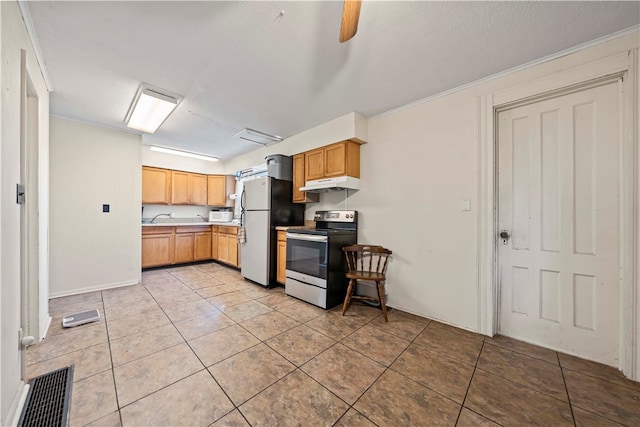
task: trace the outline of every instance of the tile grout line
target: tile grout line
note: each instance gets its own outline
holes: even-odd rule
[[[115,377],[115,369],[111,347],[111,340],[109,334],[109,329],[108,324],[102,291],[100,292],[101,300],[103,308],[105,327],[107,337],[107,341],[109,350],[109,355],[111,366],[111,371],[115,396],[116,400],[116,404],[120,425],[123,426],[122,414],[120,409],[120,405],[117,386]]]
[[[477,368],[483,349],[484,351],[485,340],[483,336],[482,344],[479,352],[478,353],[470,379],[462,401],[458,415],[456,419],[456,424],[458,423],[463,410],[465,407],[465,403],[472,383],[476,372]],[[495,422],[495,421],[491,419],[480,414],[480,415],[489,420]]]
[[[563,367],[562,367],[558,353],[559,352],[556,352],[556,356],[562,377],[565,390],[568,401],[570,411],[574,426],[577,426],[577,423],[575,415],[573,409],[573,404],[572,404],[570,395],[568,389],[568,387],[564,373]]]
[[[233,409],[226,413],[218,419],[213,420],[212,424],[223,418],[235,410],[238,410],[242,417],[248,422],[237,406],[217,380],[209,370],[208,368],[189,343],[189,342],[179,329],[175,325],[174,321],[167,315],[162,306],[158,303],[153,294],[151,294],[153,299],[154,299],[160,308],[167,317],[169,319],[170,323],[176,330],[190,350],[201,364],[204,371],[206,371],[223,393],[232,405]],[[176,383],[196,374],[202,371],[198,371],[181,379],[180,379],[157,390],[156,390],[149,394],[136,400],[137,401],[149,396]],[[174,276],[180,283],[188,287],[182,280]],[[216,306],[210,305],[215,309],[219,311],[223,314]],[[194,317],[186,319],[182,319],[181,321],[191,319],[198,316],[194,316]],[[193,289],[189,288],[192,292],[196,293]],[[222,328],[218,330],[226,329],[227,328]],[[235,320],[231,319],[236,324]],[[132,405],[135,402],[131,402]],[[231,325],[227,327],[234,326]]]
[[[218,419],[214,420],[212,424],[218,421],[234,411],[237,410],[241,417],[246,421],[249,426],[252,425],[242,412],[239,407],[228,394],[226,390],[222,386],[202,360],[191,346],[187,340],[177,327],[178,333],[179,333],[185,341],[185,342],[194,355],[200,362],[209,375],[224,394],[229,401],[233,405],[233,409]],[[241,351],[223,359],[210,366],[213,366],[259,345],[263,343],[269,348],[271,348],[259,338],[246,329],[238,322],[234,319],[228,316],[225,316],[235,323],[227,327],[216,330],[213,333],[236,325],[240,327],[256,338],[259,342]],[[243,404],[247,402],[277,382],[281,380],[281,378],[250,397]],[[223,311],[211,304],[211,306],[224,315]],[[173,320],[169,318],[170,322],[173,324]],[[180,279],[177,280],[184,284]],[[253,301],[256,298],[251,297]],[[292,363],[293,367],[297,365]],[[205,334],[201,336],[208,335]]]

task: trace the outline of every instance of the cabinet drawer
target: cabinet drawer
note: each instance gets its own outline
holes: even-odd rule
[[[142,229],[142,235],[157,234],[172,234],[174,230],[174,227],[168,226],[143,226]]]
[[[218,228],[218,232],[221,234],[230,234],[237,235],[238,233],[238,227],[220,226]]]
[[[177,233],[195,233],[210,232],[211,230],[211,226],[177,226],[176,228],[175,226],[176,232]]]

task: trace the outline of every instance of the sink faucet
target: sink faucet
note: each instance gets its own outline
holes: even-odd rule
[[[197,216],[201,218],[204,222],[208,222],[208,218],[206,218],[203,216],[199,214]]]
[[[170,217],[170,214],[166,213],[160,213],[162,214],[158,214],[151,219],[150,223],[154,223],[155,220],[160,216],[166,216]]]

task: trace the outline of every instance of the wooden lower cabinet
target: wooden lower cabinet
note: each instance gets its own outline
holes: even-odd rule
[[[240,267],[238,252],[238,241],[237,237],[238,229],[237,227],[232,227],[220,226],[218,229],[218,261],[237,267]]]
[[[173,256],[174,236],[173,227],[144,227],[142,231],[142,268],[154,267],[156,266],[169,265],[173,263]]]
[[[284,285],[286,278],[286,231],[277,231],[277,274],[276,276],[277,282]]]
[[[175,242],[174,263],[186,263],[194,261],[194,233],[176,233],[175,238]]]
[[[197,261],[208,260],[212,259],[212,234],[210,230],[201,232],[194,233],[194,260]]]
[[[237,235],[238,227],[210,226],[144,226],[142,230],[142,268],[154,267],[198,261],[217,260],[235,267],[239,267],[239,249]]]
[[[174,263],[182,263],[205,260],[211,259],[211,226],[179,226],[175,228],[175,248]]]
[[[212,226],[211,229],[211,258],[214,260],[218,260],[218,226]]]

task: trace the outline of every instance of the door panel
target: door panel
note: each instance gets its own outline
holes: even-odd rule
[[[500,300],[499,330],[501,334],[612,365],[617,365],[619,308],[618,295],[618,213],[619,83],[610,84],[500,112],[498,116],[498,207],[499,229],[508,231],[511,235],[506,244],[498,240]]]

